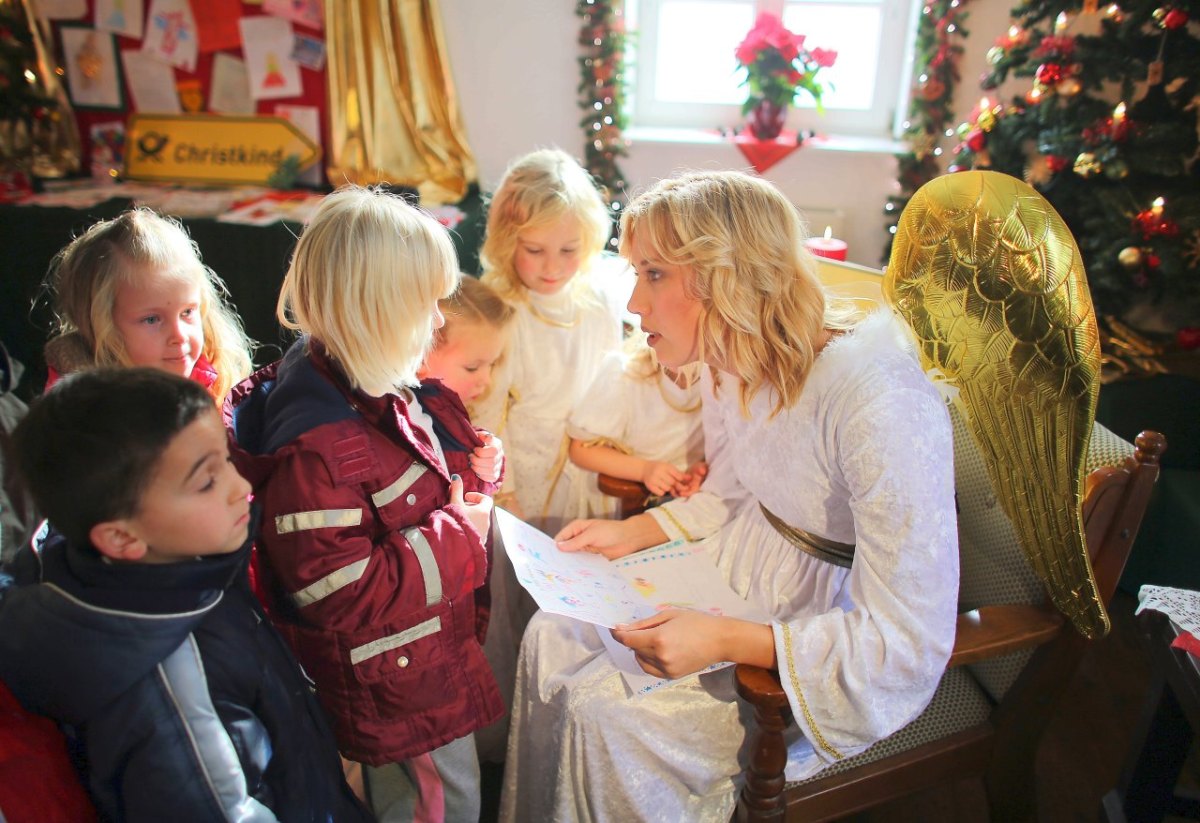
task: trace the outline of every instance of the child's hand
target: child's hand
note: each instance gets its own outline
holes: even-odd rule
[[[667,462],[646,460],[643,466],[641,480],[652,494],[661,496],[670,492],[680,483],[684,480],[684,473]]]
[[[451,477],[449,505],[461,506],[465,511],[466,517],[479,533],[482,539],[486,541],[489,533],[493,503],[491,497],[475,492],[467,493],[464,498],[463,484],[460,476],[456,474]]]
[[[490,483],[495,483],[499,481],[504,458],[503,445],[501,439],[487,432],[479,432],[484,444],[473,451],[469,460],[472,469],[480,479]]]
[[[690,466],[684,476],[684,480],[677,484],[672,493],[675,497],[686,498],[698,491],[708,472],[707,464],[703,459]]]

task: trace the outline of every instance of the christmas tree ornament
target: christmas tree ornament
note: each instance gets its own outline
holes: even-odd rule
[[[1063,78],[1064,74],[1062,65],[1058,63],[1045,63],[1038,66],[1035,72],[1035,77],[1038,82],[1047,87],[1053,87]]]
[[[988,64],[994,66],[1001,62],[1005,58],[1006,54],[1005,49],[999,46],[993,46],[986,54],[986,60]]]
[[[1119,264],[1126,270],[1131,272],[1140,268],[1142,264],[1143,254],[1140,248],[1134,246],[1130,246],[1119,250],[1117,257]]]
[[[1070,76],[1061,81],[1056,90],[1059,95],[1065,97],[1071,97],[1077,94],[1082,90],[1082,86],[1079,80],[1075,76]]]
[[[1073,169],[1075,173],[1084,178],[1100,173],[1103,169],[1103,164],[1097,160],[1096,155],[1091,152],[1082,152],[1076,158],[1074,162]]]
[[[1185,350],[1192,350],[1200,348],[1200,327],[1186,327],[1179,330],[1176,334],[1175,341],[1178,348]]]

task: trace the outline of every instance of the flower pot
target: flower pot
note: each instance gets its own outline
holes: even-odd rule
[[[755,105],[748,115],[748,127],[753,136],[761,140],[773,140],[779,135],[783,128],[788,112],[788,105],[779,105],[764,99]]]

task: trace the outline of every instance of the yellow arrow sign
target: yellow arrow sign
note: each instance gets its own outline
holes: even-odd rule
[[[294,156],[301,170],[315,163],[321,155],[320,148],[286,119],[266,116],[180,115],[151,115],[135,114],[130,117],[127,129],[125,173],[128,178],[140,180],[238,185],[243,184],[264,184],[281,163]]]

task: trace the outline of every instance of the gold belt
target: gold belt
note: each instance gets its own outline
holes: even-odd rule
[[[782,536],[799,549],[819,559],[844,568],[850,568],[853,561],[855,548],[854,544],[844,544],[821,537],[789,525],[760,503],[760,508],[767,522]]]

